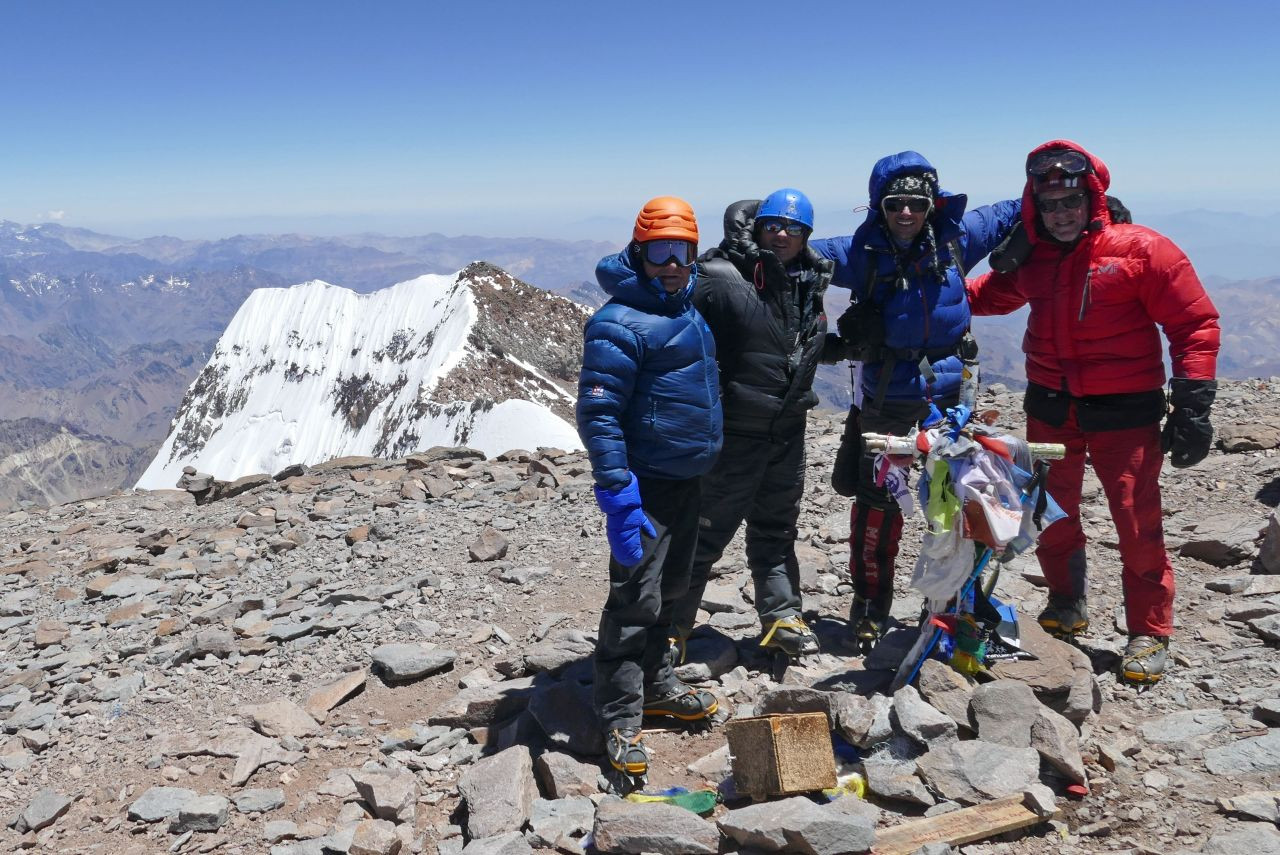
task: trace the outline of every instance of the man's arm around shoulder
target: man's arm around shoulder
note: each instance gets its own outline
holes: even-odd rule
[[[975,278],[971,278],[966,281],[966,290],[969,300],[971,313],[976,316],[1009,314],[1020,308],[1027,302],[1018,287],[1018,273],[1003,273],[989,272]]]

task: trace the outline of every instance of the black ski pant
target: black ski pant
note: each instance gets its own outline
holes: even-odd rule
[[[688,594],[677,607],[674,624],[677,633],[686,638],[693,626],[712,567],[719,559],[745,519],[746,523],[746,558],[754,582],[756,608],[764,628],[779,619],[799,615],[802,607],[798,563],[795,553],[796,527],[804,485],[805,463],[804,433],[802,428],[782,441],[725,434],[723,449],[713,469],[703,477],[698,541]]]
[[[609,592],[600,620],[594,667],[594,707],[603,730],[641,726],[644,698],[656,699],[671,694],[678,685],[668,653],[670,644],[672,617],[677,602],[686,594],[698,531],[699,478],[672,480],[637,477],[643,509],[658,534],[654,539],[642,534],[643,553],[638,565],[623,568],[611,555],[609,565]]]

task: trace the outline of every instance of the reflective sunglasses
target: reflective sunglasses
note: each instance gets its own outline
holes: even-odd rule
[[[788,236],[795,237],[802,236],[805,232],[805,226],[799,223],[780,220],[767,220],[762,223],[762,230],[768,234],[777,234],[784,231]]]
[[[653,240],[641,244],[642,256],[645,261],[656,266],[664,266],[674,261],[679,266],[684,267],[692,265],[696,257],[696,245],[690,242],[681,240]]]
[[[914,196],[887,196],[882,201],[882,208],[886,213],[895,214],[901,212],[904,208],[913,214],[926,213],[932,206],[932,200],[924,197]]]
[[[1037,198],[1036,203],[1037,209],[1042,213],[1048,214],[1054,212],[1060,207],[1072,210],[1080,208],[1086,198],[1086,194],[1082,192],[1057,199],[1051,199]]]
[[[1081,152],[1060,149],[1040,153],[1029,159],[1026,170],[1028,175],[1034,177],[1042,177],[1055,170],[1060,170],[1069,176],[1078,176],[1091,171],[1091,167],[1087,158]]]

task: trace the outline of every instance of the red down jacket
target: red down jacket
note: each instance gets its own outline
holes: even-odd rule
[[[1159,326],[1168,338],[1174,376],[1195,379],[1214,379],[1220,339],[1218,313],[1184,253],[1171,240],[1144,226],[1112,223],[1104,198],[1111,179],[1104,163],[1072,141],[1054,140],[1037,147],[1028,157],[1046,149],[1064,148],[1079,151],[1090,159],[1094,172],[1085,176],[1092,216],[1080,241],[1067,248],[1040,233],[1030,177],[1023,192],[1022,217],[1034,248],[1026,261],[1013,274],[988,273],[966,283],[973,315],[1009,314],[1027,303],[1031,309],[1023,344],[1028,381],[1078,397],[1148,391],[1161,388],[1165,381]]]

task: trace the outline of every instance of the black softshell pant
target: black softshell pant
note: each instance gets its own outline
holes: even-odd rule
[[[668,654],[673,612],[678,601],[686,595],[698,532],[699,478],[674,480],[637,477],[643,509],[656,530],[656,539],[642,534],[643,553],[639,563],[627,569],[610,556],[609,569],[609,592],[601,617],[595,656],[594,705],[600,724],[606,730],[641,726],[644,699],[667,697],[678,686]]]
[[[717,562],[745,519],[746,523],[746,555],[755,590],[755,605],[763,626],[768,627],[776,620],[801,614],[799,568],[795,553],[796,528],[804,486],[805,462],[803,427],[783,442],[725,434],[723,449],[713,469],[703,477],[699,535],[688,595],[677,607],[674,623],[677,633],[686,638],[694,624],[712,566]]]

